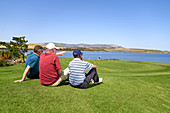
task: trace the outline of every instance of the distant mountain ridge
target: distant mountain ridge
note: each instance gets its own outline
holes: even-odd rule
[[[124,48],[124,47],[112,44],[70,44],[62,43],[58,43],[52,42],[57,46],[64,47],[77,48]],[[46,45],[49,43],[43,43],[42,44]]]

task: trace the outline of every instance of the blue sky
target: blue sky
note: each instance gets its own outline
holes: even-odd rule
[[[114,44],[122,46],[128,48],[136,48],[151,49],[166,50],[170,51],[170,0],[0,0],[0,41],[7,41],[11,40],[15,36],[25,36],[29,43],[55,42],[64,43],[71,43],[75,44],[79,43],[96,44]]]

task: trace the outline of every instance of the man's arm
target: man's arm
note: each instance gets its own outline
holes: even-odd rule
[[[17,80],[13,82],[21,82],[25,80],[27,74],[31,68],[28,64],[23,74],[23,76],[21,80]]]
[[[64,56],[64,53],[67,51],[63,51],[63,52],[56,53],[56,55]]]

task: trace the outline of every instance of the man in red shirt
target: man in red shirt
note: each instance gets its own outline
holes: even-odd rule
[[[39,75],[40,79],[40,83],[43,85],[49,86],[47,85],[56,86],[61,83],[62,80],[66,79],[66,76],[67,78],[69,71],[67,67],[62,73],[62,70],[58,56],[56,54],[56,50],[58,49],[53,43],[49,43],[46,47],[46,53],[41,54],[40,59],[40,64],[39,69],[40,73]]]

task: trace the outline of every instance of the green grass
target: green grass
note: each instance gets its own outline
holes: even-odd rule
[[[110,60],[99,60],[101,61],[88,60],[88,61],[97,65],[98,67],[98,73],[103,79],[103,83],[99,85],[90,84],[89,88],[85,89],[80,89],[74,88],[68,85],[68,82],[63,82],[60,86],[56,87],[44,86],[41,85],[39,79],[30,80],[28,79],[21,83],[14,83],[13,80],[21,79],[24,68],[24,64],[6,67],[0,67],[0,113],[8,112],[21,113],[25,113],[29,112],[34,113],[59,113],[63,112],[74,113],[76,112],[81,113],[81,112],[94,113],[98,112],[101,113],[105,112],[109,113],[113,112],[114,113],[166,113],[170,112],[170,63],[152,63],[128,61]],[[69,62],[73,59],[70,58],[59,58],[63,69],[67,67]]]

